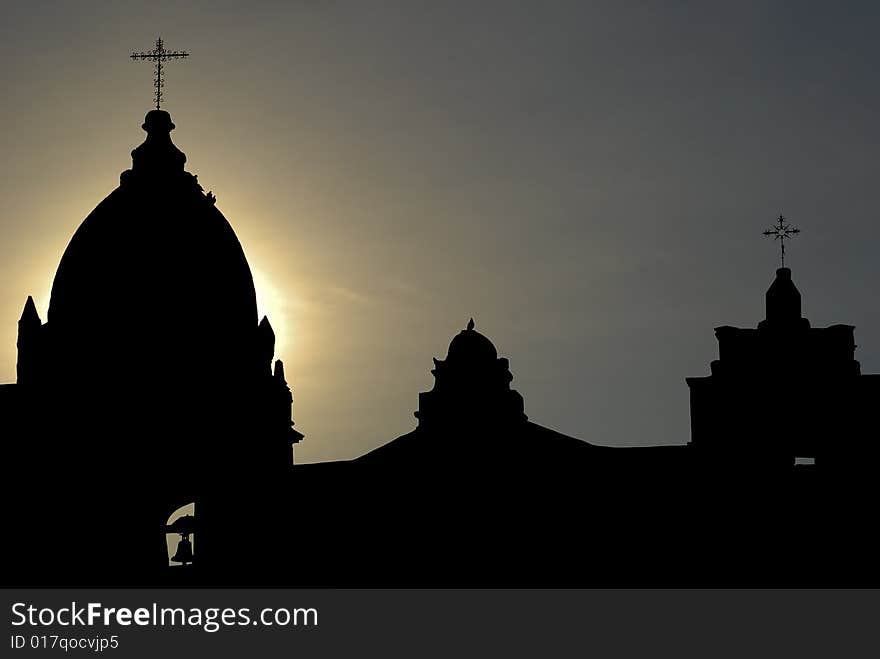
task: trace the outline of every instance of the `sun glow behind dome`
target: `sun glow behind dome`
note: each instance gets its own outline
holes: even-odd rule
[[[288,305],[286,297],[265,272],[251,265],[251,271],[255,287],[258,315],[261,320],[264,315],[269,319],[275,334],[275,358],[284,360],[291,329],[287,313]]]

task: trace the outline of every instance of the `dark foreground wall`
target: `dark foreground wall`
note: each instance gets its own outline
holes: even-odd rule
[[[285,539],[265,537],[289,555],[289,564],[277,573],[282,582],[313,585],[688,585],[878,584],[878,575],[871,522],[876,490],[871,483],[824,481],[815,473],[793,471],[778,479],[765,474],[697,473],[689,466],[625,464],[627,459],[615,457],[586,469],[528,470],[498,465],[499,472],[489,479],[484,471],[465,468],[436,471],[391,472],[348,465],[333,476],[316,469],[296,479],[290,494],[299,503]],[[268,567],[256,580],[272,584],[273,568]]]
[[[348,586],[805,585],[880,585],[874,536],[877,484],[871,471],[823,472],[822,466],[763,469],[730,463],[686,446],[622,449],[593,446],[535,426],[525,435],[482,436],[483,450],[473,437],[412,433],[392,443],[379,455],[348,462],[296,466],[282,478],[252,478],[234,473],[196,498],[195,565],[169,568],[163,558],[145,566],[143,551],[131,551],[128,545],[154,536],[164,553],[164,520],[142,518],[150,492],[134,490],[121,478],[99,484],[78,481],[73,470],[57,490],[35,489],[36,498],[20,490],[8,537],[3,583],[13,586],[247,586],[251,587]],[[157,474],[157,486],[175,474]],[[545,438],[544,445],[528,445],[537,437]]]

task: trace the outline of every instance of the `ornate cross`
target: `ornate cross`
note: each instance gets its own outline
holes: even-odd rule
[[[132,60],[147,60],[155,62],[155,77],[154,81],[155,89],[154,99],[156,104],[156,109],[160,109],[160,105],[164,98],[162,92],[164,86],[163,69],[163,62],[175,59],[188,57],[190,53],[183,51],[169,51],[164,48],[162,37],[156,39],[155,47],[152,51],[142,52],[133,52],[130,57]]]
[[[772,236],[776,239],[780,240],[781,248],[781,267],[785,267],[784,263],[785,253],[785,240],[791,238],[796,234],[800,233],[800,229],[786,223],[784,217],[781,213],[777,220],[777,224],[770,229],[763,232],[763,236]]]

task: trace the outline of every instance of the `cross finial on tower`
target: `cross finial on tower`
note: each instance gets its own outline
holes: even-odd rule
[[[796,234],[800,233],[800,229],[786,223],[784,217],[781,213],[777,219],[777,224],[770,229],[763,232],[763,236],[772,236],[776,239],[780,240],[781,250],[781,267],[785,267],[784,259],[785,257],[785,240],[791,238]]]
[[[188,57],[190,53],[183,51],[169,51],[164,48],[164,43],[161,37],[156,39],[155,47],[152,51],[140,52],[133,52],[130,57],[132,60],[146,60],[155,62],[155,77],[154,82],[155,88],[154,99],[156,106],[156,110],[160,109],[160,104],[164,99],[162,91],[164,85],[163,62],[175,59]]]

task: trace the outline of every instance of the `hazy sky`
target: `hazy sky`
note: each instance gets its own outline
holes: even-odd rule
[[[165,103],[177,126],[173,138],[235,229],[253,268],[263,308],[275,327],[295,399],[294,420],[307,439],[296,450],[301,462],[354,457],[414,428],[418,392],[432,387],[431,365],[471,316],[508,359],[532,421],[601,444],[683,443],[689,438],[688,375],[704,375],[717,352],[712,327],[726,324],[753,326],[763,317],[763,295],[778,264],[778,247],[760,235],[781,210],[804,231],[791,245],[788,257],[812,324],[854,323],[863,372],[880,372],[880,316],[875,294],[880,268],[874,249],[880,234],[875,215],[880,6],[875,3],[536,2],[38,2],[2,4],[2,170],[0,174],[0,382],[14,382],[16,323],[27,295],[33,294],[44,321],[57,262],[77,225],[115,186],[144,134],[139,127],[151,103],[152,65],[128,60],[131,50],[150,50],[157,35],[193,56],[168,66]]]

